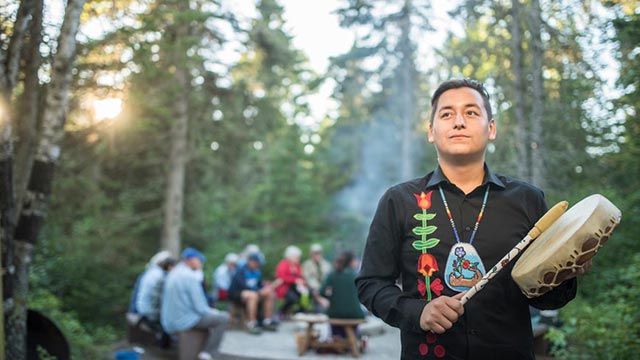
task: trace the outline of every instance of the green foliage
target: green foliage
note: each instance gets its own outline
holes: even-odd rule
[[[631,256],[625,258],[624,265],[607,269],[594,271],[583,278],[579,288],[579,297],[561,310],[562,327],[551,330],[548,338],[554,346],[553,355],[560,359],[628,359],[635,358],[640,350],[640,306],[637,300],[640,295],[640,253],[636,253]]]
[[[97,326],[81,319],[80,313],[91,314],[83,309],[77,309],[67,310],[69,306],[47,289],[47,274],[36,267],[31,271],[30,278],[29,308],[40,311],[54,322],[60,328],[70,345],[73,359],[100,359],[105,357],[102,355],[109,352],[109,347],[121,334],[109,326]],[[100,306],[91,298],[89,302],[95,306]],[[41,356],[42,360],[48,357]]]
[[[598,172],[592,168],[587,170],[586,178],[591,180],[582,182],[581,191],[602,192],[622,210],[623,219],[611,238],[594,259],[594,269],[583,278],[579,287],[579,297],[562,310],[561,315],[565,325],[551,333],[550,339],[556,346],[553,354],[562,359],[625,359],[636,358],[640,350],[640,308],[638,301],[640,294],[640,245],[637,241],[640,215],[640,192],[638,184],[638,120],[637,116],[624,116],[624,141],[616,140],[621,151],[606,154],[599,158]],[[629,85],[636,83],[640,72],[638,57],[628,56],[639,47],[637,32],[638,17],[621,14],[612,22],[617,31],[614,39],[619,45],[618,59],[625,70],[617,82],[625,94],[617,100],[615,109],[626,109],[622,112],[628,114],[636,113],[640,108],[638,100],[640,92],[638,87]],[[610,121],[609,130],[619,131],[618,120]],[[612,110],[612,119],[620,118],[620,110]]]

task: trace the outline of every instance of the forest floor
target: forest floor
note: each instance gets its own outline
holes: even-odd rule
[[[350,354],[319,354],[311,349],[301,356],[298,355],[295,338],[295,333],[304,329],[305,324],[294,321],[283,321],[276,332],[264,332],[259,335],[253,335],[243,330],[235,329],[226,330],[220,349],[223,360],[255,360],[262,359],[283,360],[296,359],[319,360],[344,359],[353,358]],[[370,318],[367,323],[361,326],[361,334],[367,334],[368,339],[365,351],[361,354],[360,359],[398,359],[400,355],[400,335],[398,329],[390,327],[378,319]],[[177,349],[165,351],[153,346],[141,346],[137,344],[129,344],[125,340],[118,345],[115,350],[131,350],[144,351],[140,356],[140,360],[170,360],[177,359]],[[326,330],[320,329],[321,333]]]

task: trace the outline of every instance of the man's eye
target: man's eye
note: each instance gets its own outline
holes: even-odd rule
[[[477,111],[473,110],[469,110],[468,112],[467,110],[467,115],[472,116],[479,116],[479,113]]]
[[[441,114],[440,118],[445,119],[451,117],[451,113],[445,113]]]

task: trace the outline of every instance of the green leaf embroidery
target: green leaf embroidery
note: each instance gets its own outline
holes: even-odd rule
[[[431,238],[427,240],[426,241],[424,244],[427,249],[435,247],[440,241],[439,239],[435,238]]]
[[[413,233],[420,236],[425,235],[426,235],[426,229],[422,227],[416,227],[412,229]]]
[[[425,231],[426,229],[426,235],[427,235],[431,234],[435,232],[437,228],[436,226],[430,225],[431,226],[426,226]]]
[[[437,215],[428,213],[426,214],[422,213],[418,213],[413,216],[416,220],[425,221],[431,220]]]
[[[427,218],[427,214],[418,213],[413,216],[416,220],[424,221],[422,220],[428,220]]]
[[[420,240],[417,240],[413,242],[412,245],[416,250],[422,251],[426,249],[427,249],[426,244],[424,241]]]
[[[424,227],[416,227],[412,230],[414,234],[421,236],[426,235],[424,236],[429,235],[435,232],[437,228],[436,226],[428,226]]]

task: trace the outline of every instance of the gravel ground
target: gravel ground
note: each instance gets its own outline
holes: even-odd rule
[[[276,332],[264,332],[259,335],[252,335],[243,330],[231,329],[226,332],[220,350],[222,354],[222,360],[265,360],[269,359],[278,360],[300,359],[313,360],[349,359],[354,358],[349,354],[340,355],[328,354],[319,354],[311,349],[301,356],[298,356],[295,339],[295,333],[304,329],[306,324],[293,321],[283,321]],[[399,330],[388,326],[378,319],[370,318],[367,323],[361,326],[361,333],[368,336],[366,350],[361,354],[360,359],[373,360],[400,359],[400,339]],[[139,360],[170,360],[177,359],[177,349],[172,349],[166,352],[155,347],[144,347],[124,342],[115,348],[119,350],[125,349],[143,351]],[[316,328],[322,335],[326,329]],[[106,359],[114,359],[113,355]]]
[[[253,359],[272,359],[283,360],[296,359],[319,360],[354,358],[349,354],[342,355],[324,354],[318,354],[311,349],[301,356],[298,356],[294,333],[305,328],[306,324],[290,321],[282,323],[277,332],[264,332],[259,335],[253,335],[241,330],[231,330],[226,333],[220,350],[224,355],[246,357]],[[391,327],[376,319],[368,319],[368,323],[362,326],[362,333],[368,333],[367,347],[359,359],[371,360],[400,359],[400,339],[399,330]]]

